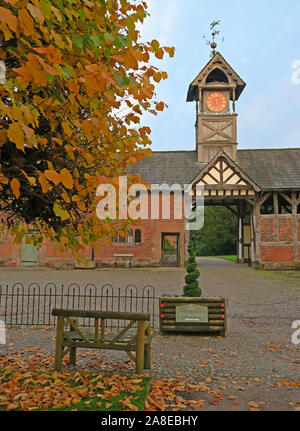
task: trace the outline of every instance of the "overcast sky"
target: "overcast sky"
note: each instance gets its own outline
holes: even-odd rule
[[[214,0],[210,2],[202,0],[146,0],[149,5],[150,16],[142,28],[142,38],[146,40],[158,39],[162,43],[176,48],[175,58],[158,61],[159,69],[168,71],[169,79],[157,85],[158,99],[166,102],[169,108],[157,117],[151,115],[144,117],[144,123],[151,127],[152,149],[165,151],[176,150],[193,150],[195,146],[195,103],[186,103],[187,90],[189,85],[209,60],[210,51],[203,38],[203,34],[210,35],[209,24],[214,20],[221,20],[220,28],[224,42],[219,42],[218,49],[228,62],[247,84],[237,104],[238,120],[238,149],[257,148],[287,148],[300,147],[300,78],[298,85],[292,82],[293,69],[292,64],[299,59],[298,67],[300,72],[300,53],[299,34],[300,0],[253,0],[246,2],[239,0]]]

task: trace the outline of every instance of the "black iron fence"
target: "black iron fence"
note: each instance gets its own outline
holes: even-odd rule
[[[56,322],[56,318],[51,314],[53,308],[77,309],[90,310],[136,312],[142,312],[151,314],[152,327],[156,328],[158,324],[158,299],[155,295],[155,290],[153,286],[149,285],[139,288],[135,285],[131,284],[124,289],[116,288],[110,284],[106,284],[102,286],[97,286],[94,284],[89,284],[82,286],[76,283],[72,283],[67,286],[51,283],[41,286],[37,283],[32,283],[26,286],[19,282],[12,285],[0,286],[0,319],[5,321],[6,326],[20,326],[24,325],[33,326],[55,326]],[[127,322],[113,321],[109,320],[107,323],[107,328],[123,327]],[[93,322],[89,319],[81,319],[78,323],[82,326],[92,326]]]

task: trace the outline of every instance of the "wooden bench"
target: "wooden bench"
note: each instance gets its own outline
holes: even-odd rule
[[[122,263],[126,264],[127,266],[131,268],[132,266],[132,258],[135,256],[132,254],[114,254],[114,256],[116,259],[115,264]],[[124,259],[125,257],[125,261]]]
[[[76,348],[82,348],[120,350],[126,351],[129,356],[136,364],[136,370],[137,374],[143,373],[144,369],[151,369],[151,315],[143,313],[116,312],[83,310],[52,309],[52,315],[57,316],[56,344],[55,361],[55,370],[60,371],[62,368],[62,359],[68,352],[71,365],[76,365]],[[105,334],[105,320],[130,321],[118,334]],[[78,328],[77,318],[83,318],[94,319],[94,329],[93,333],[88,333],[85,330]],[[136,335],[125,334],[137,323]],[[69,330],[65,330],[68,325]]]

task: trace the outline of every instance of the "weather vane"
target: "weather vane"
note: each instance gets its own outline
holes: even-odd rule
[[[220,24],[221,21],[219,20],[217,21],[213,21],[210,25],[210,30],[212,31],[211,36],[213,37],[208,40],[206,40],[206,43],[212,50],[210,57],[213,57],[216,53],[217,44],[215,40],[216,37],[220,34],[220,30],[217,30],[217,28]],[[206,37],[204,34],[203,38],[206,39]],[[222,38],[222,43],[224,40],[224,38]]]

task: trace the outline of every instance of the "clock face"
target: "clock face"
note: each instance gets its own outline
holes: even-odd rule
[[[222,93],[218,92],[212,92],[207,98],[207,103],[206,101],[207,107],[208,109],[213,112],[220,112],[224,111],[227,105],[227,101],[225,96]]]

